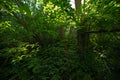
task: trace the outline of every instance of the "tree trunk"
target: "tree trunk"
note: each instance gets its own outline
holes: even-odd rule
[[[83,0],[75,0],[75,7],[77,11],[80,7],[81,5],[81,1]]]
[[[78,27],[81,27],[80,29],[77,30],[77,51],[78,51],[78,53],[84,53],[88,47],[88,42],[89,42],[89,33],[85,33],[88,30],[88,27],[87,26],[85,26],[85,21],[84,21],[84,17],[85,15],[83,14],[81,21],[82,20],[81,22],[80,25],[78,25]],[[82,5],[81,2],[82,2],[82,0],[75,0],[75,6],[76,6],[77,16],[79,16],[80,13],[79,13],[79,10],[80,10],[81,6]],[[84,26],[83,28],[82,26]],[[85,1],[84,1],[85,2]],[[83,12],[84,13],[84,12]],[[81,26],[80,25],[81,25]]]
[[[77,51],[80,53],[84,53],[88,47],[89,39],[89,33],[85,33],[86,30],[82,29],[78,29],[80,30],[77,30]]]
[[[63,40],[64,39],[65,31],[64,26],[63,26],[61,27],[60,28],[60,33],[59,34],[60,40]]]

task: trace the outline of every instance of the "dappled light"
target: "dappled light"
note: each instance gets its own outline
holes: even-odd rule
[[[120,80],[120,22],[120,0],[1,0],[0,3],[0,80]]]

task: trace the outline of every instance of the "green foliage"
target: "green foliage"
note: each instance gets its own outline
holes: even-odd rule
[[[70,0],[0,0],[1,5],[0,6],[0,80],[119,80],[120,70],[119,65],[120,67],[120,56],[119,52],[120,48],[120,33],[118,32],[111,33],[111,32],[102,33],[106,30],[108,31],[120,29],[119,25],[120,25],[120,0],[86,0],[80,7],[79,12],[71,8],[70,4]],[[87,30],[88,32],[93,31],[97,31],[101,30],[101,33],[90,34],[89,39],[89,46],[85,50],[85,54],[78,53],[77,48],[78,47],[77,43],[76,30],[81,29],[80,32]],[[60,38],[62,34],[63,38]],[[63,28],[63,30],[60,29]]]

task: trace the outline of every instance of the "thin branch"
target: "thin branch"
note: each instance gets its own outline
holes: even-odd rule
[[[111,29],[113,30],[108,31],[110,30],[105,30],[93,31],[88,31],[84,33],[102,33],[115,32],[120,32],[120,29]]]

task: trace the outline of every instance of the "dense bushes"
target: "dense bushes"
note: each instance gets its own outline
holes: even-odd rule
[[[118,68],[119,62],[118,53],[119,51],[112,47],[111,48],[109,53],[108,50],[101,49],[100,54],[99,55],[97,51],[88,50],[84,55],[82,54],[77,54],[77,53],[74,48],[71,48],[70,52],[69,53],[65,53],[67,52],[63,45],[59,44],[54,45],[49,47],[44,50],[42,50],[40,46],[37,44],[32,44],[20,42],[18,46],[1,50],[0,58],[1,70],[1,75],[0,79],[5,80],[9,79],[12,80],[54,80],[70,80],[68,79],[75,80],[111,80],[113,79],[118,80],[115,78],[119,77],[117,76],[119,73],[119,66]],[[115,50],[116,52],[113,53],[111,52]],[[114,46],[118,48],[120,47],[118,46]],[[111,43],[108,44],[112,44],[112,41]]]
[[[45,2],[44,0],[38,1],[40,0],[12,0],[15,2],[11,2],[11,0],[2,0],[0,7],[0,65],[0,80],[119,80],[120,70],[120,45],[120,35],[119,30],[120,32],[119,24],[120,26],[119,9],[120,5],[118,1],[114,0],[87,0],[82,3],[75,5],[81,5],[80,9],[76,10],[70,7],[69,0],[62,1],[53,0],[49,0]]]

